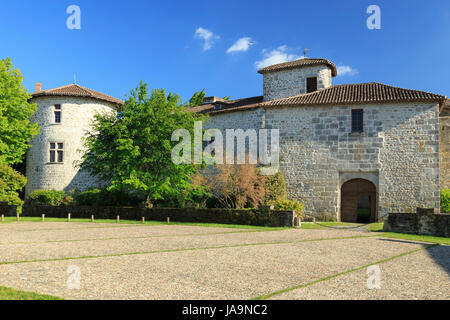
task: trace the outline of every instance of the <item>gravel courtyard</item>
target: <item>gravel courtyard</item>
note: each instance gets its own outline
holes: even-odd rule
[[[412,241],[389,239],[373,233],[344,230],[322,229],[318,230],[298,229],[272,231],[264,230],[168,225],[153,226],[149,225],[47,222],[0,223],[0,286],[62,297],[69,299],[249,299],[259,297],[271,299],[450,299],[450,246],[438,246]],[[368,289],[367,281],[371,274],[367,274],[367,266],[376,264],[380,269],[380,289]],[[73,270],[80,270],[80,288],[68,288],[68,280],[74,278]]]

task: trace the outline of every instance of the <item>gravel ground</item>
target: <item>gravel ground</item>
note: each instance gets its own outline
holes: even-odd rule
[[[450,300],[450,246],[439,246],[401,257],[395,260],[384,263],[378,265],[380,269],[380,288],[368,289],[367,284],[367,269],[357,271],[326,281],[288,292],[274,297],[273,299],[293,300],[294,299],[320,299],[324,300],[349,299],[379,300],[384,299],[402,300],[429,299]]]
[[[247,299],[303,284],[416,249],[423,248],[425,244],[407,241],[394,241],[377,237],[324,240],[320,239],[359,236],[367,236],[367,233],[342,230],[305,230],[257,231],[245,229],[194,227],[188,226],[144,226],[104,224],[74,223],[25,223],[0,225],[0,285],[73,299]],[[442,246],[416,253],[382,264],[383,288],[376,292],[360,286],[368,279],[365,271],[355,272],[317,284],[285,293],[275,297],[286,299],[342,299],[361,298],[375,299],[394,298],[449,298],[449,247]],[[77,266],[81,272],[81,289],[67,289],[68,266]],[[15,263],[23,260],[74,258],[85,256],[104,256],[100,257],[50,261]],[[334,286],[334,281],[342,281]],[[116,254],[123,255],[103,257]]]

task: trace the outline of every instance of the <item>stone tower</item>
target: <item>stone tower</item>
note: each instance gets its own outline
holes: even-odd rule
[[[32,139],[30,148],[27,155],[27,166],[26,170],[28,181],[26,188],[26,196],[37,189],[52,189],[68,191],[77,188],[82,191],[98,184],[97,180],[88,173],[80,170],[77,166],[81,159],[83,147],[82,139],[91,128],[93,123],[95,114],[102,113],[114,112],[118,106],[123,105],[123,101],[75,84],[42,91],[42,84],[36,84],[36,92],[32,94],[31,102],[37,104],[38,109],[31,119],[32,122],[37,122],[41,128],[40,133]]]
[[[331,87],[332,83],[332,77],[337,76],[337,70],[335,65],[327,59],[306,58],[288,62],[269,66],[259,70],[258,72],[263,75],[263,81],[264,101],[268,101],[276,99],[284,98],[307,93]]]

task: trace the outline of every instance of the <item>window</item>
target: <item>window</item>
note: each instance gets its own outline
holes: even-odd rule
[[[317,91],[317,78],[315,77],[309,77],[311,78],[307,78],[307,93],[308,93],[312,92]]]
[[[62,163],[64,160],[64,145],[63,143],[59,143],[51,142],[50,145],[50,162],[53,163],[57,163],[55,162]]]
[[[61,123],[61,105],[55,105],[54,108],[55,123]]]
[[[352,132],[359,132],[359,133],[363,132],[363,110],[361,109],[356,109],[352,110]]]

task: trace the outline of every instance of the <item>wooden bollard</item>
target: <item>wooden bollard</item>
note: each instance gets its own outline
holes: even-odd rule
[[[145,217],[142,217],[142,224],[145,224]]]
[[[91,222],[92,222],[96,221],[94,219],[94,215],[91,215]]]
[[[3,223],[5,219],[4,218],[4,214],[2,214],[1,217],[1,222]]]
[[[70,222],[71,218],[71,213],[68,213],[67,222]]]
[[[42,214],[42,222],[45,222],[45,214]]]
[[[167,224],[170,224],[170,217],[167,217]]]
[[[120,217],[121,216],[117,215],[117,220],[116,221],[119,225],[120,221]]]

